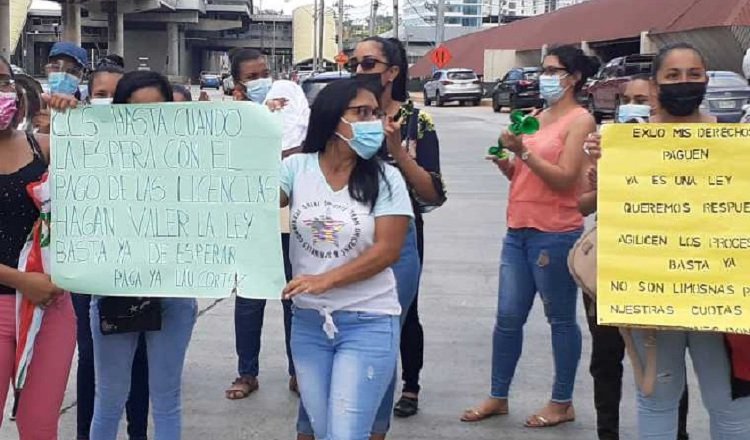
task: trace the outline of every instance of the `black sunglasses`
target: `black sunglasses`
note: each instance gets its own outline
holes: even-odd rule
[[[351,58],[348,64],[348,68],[350,72],[356,72],[359,66],[361,65],[363,71],[368,71],[373,69],[379,64],[381,64],[389,67],[392,66],[388,63],[374,58],[364,58],[361,62],[355,58]]]

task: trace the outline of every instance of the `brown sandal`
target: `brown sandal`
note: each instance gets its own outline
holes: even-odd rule
[[[248,376],[241,376],[234,380],[231,387],[225,391],[226,398],[230,400],[239,400],[247,398],[251,394],[259,389],[259,383],[256,377]]]
[[[575,412],[573,407],[571,404],[566,410],[566,414],[562,416],[559,416],[555,419],[549,419],[546,417],[536,414],[532,415],[525,423],[525,427],[530,428],[548,428],[557,426],[566,423],[575,421]]]
[[[507,407],[503,410],[487,412],[482,412],[478,407],[468,408],[470,409],[465,410],[460,420],[463,422],[478,422],[492,417],[508,415],[509,411]]]

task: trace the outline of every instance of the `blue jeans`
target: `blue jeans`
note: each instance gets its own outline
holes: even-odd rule
[[[523,328],[538,291],[544,305],[544,311],[551,328],[555,375],[551,401],[565,404],[572,400],[576,371],[581,356],[582,336],[576,319],[578,289],[568,270],[567,259],[570,250],[581,234],[581,230],[561,233],[542,232],[534,229],[509,229],[505,238],[501,256],[497,317],[493,335],[493,347],[491,389],[491,398],[508,399],[510,385],[522,350],[523,340]]]
[[[297,373],[302,402],[308,413],[317,440],[369,440],[376,413],[395,371],[399,339],[399,317],[395,316],[356,312],[339,311],[332,314],[334,323],[338,330],[333,340],[329,339],[323,330],[324,319],[317,310],[294,308],[291,345]]]
[[[235,310],[234,314],[235,326],[235,342],[238,359],[238,376],[258,377],[259,373],[259,356],[261,348],[261,339],[266,299],[253,299],[243,298],[238,296],[235,300]],[[284,320],[285,339],[288,365],[288,374],[294,377],[295,371],[290,346],[290,337],[292,316],[291,309],[291,300],[282,300]],[[288,283],[292,277],[291,263],[289,259],[289,240],[290,234],[281,234],[285,274]]]
[[[688,348],[695,372],[697,376],[704,405],[709,413],[711,438],[715,440],[750,440],[750,397],[732,400],[730,381],[730,362],[727,353],[723,335],[718,333],[673,331],[656,331],[656,358],[657,378],[653,393],[647,397],[638,392],[638,408],[639,440],[672,440],[676,438],[678,430],[678,410],[680,401],[686,382],[686,369],[685,353]],[[633,330],[633,339],[642,364],[645,365],[645,355],[646,330]]]
[[[391,267],[396,279],[399,301],[402,309],[400,321],[402,325],[417,294],[421,272],[421,265],[417,245],[417,235],[415,225],[412,221],[407,234],[398,261]],[[389,431],[391,419],[395,388],[397,377],[394,370],[394,378],[387,389],[377,413],[372,429],[373,433],[383,434]],[[298,433],[313,435],[313,431],[304,407],[300,404],[297,426]]]
[[[156,440],[179,440],[181,436],[181,387],[182,373],[187,349],[197,317],[197,303],[195,299],[173,298],[162,298],[162,330],[145,333],[149,371],[149,385]],[[96,392],[93,421],[91,428],[91,438],[97,440],[116,440],[118,427],[129,394],[133,361],[139,338],[139,333],[128,333],[104,335],[100,331],[98,299],[91,301],[91,326],[94,345],[96,380]]]
[[[77,440],[89,440],[94,409],[95,389],[94,350],[91,328],[90,311],[91,295],[73,293],[71,296],[77,319],[78,367],[77,371]],[[127,428],[129,440],[145,440],[147,436],[148,413],[149,409],[148,380],[148,365],[146,355],[145,337],[141,333],[133,362],[130,392],[126,406]]]

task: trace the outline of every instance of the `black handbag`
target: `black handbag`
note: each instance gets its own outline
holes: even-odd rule
[[[100,329],[103,335],[137,332],[156,331],[161,330],[162,313],[161,302],[158,298],[140,297],[107,297],[99,299],[99,307]]]

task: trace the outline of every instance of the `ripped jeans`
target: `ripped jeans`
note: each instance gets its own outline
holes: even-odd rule
[[[376,414],[395,372],[400,337],[399,316],[361,312],[337,311],[332,313],[333,322],[338,330],[333,339],[329,339],[323,329],[324,319],[317,310],[294,307],[293,312],[291,347],[299,384],[302,403],[308,414],[317,440],[368,440]]]
[[[638,410],[639,440],[674,440],[678,431],[678,411],[680,400],[686,381],[686,350],[689,350],[693,365],[699,384],[703,403],[709,413],[711,438],[715,440],[750,440],[750,397],[733,400],[731,390],[731,367],[723,334],[706,332],[666,331],[655,331],[657,380],[652,395],[644,396],[639,390],[638,397]],[[641,362],[645,367],[647,335],[648,331],[640,330],[633,330],[633,339]]]
[[[558,233],[543,232],[535,229],[526,228],[522,229],[509,229],[504,241],[501,257],[497,318],[493,334],[493,346],[491,388],[491,398],[507,399],[511,382],[523,347],[523,328],[538,291],[543,302],[545,315],[551,327],[555,374],[551,400],[560,403],[566,403],[572,400],[576,372],[581,355],[582,335],[576,319],[578,288],[568,270],[567,259],[570,250],[581,234],[581,230]]]

